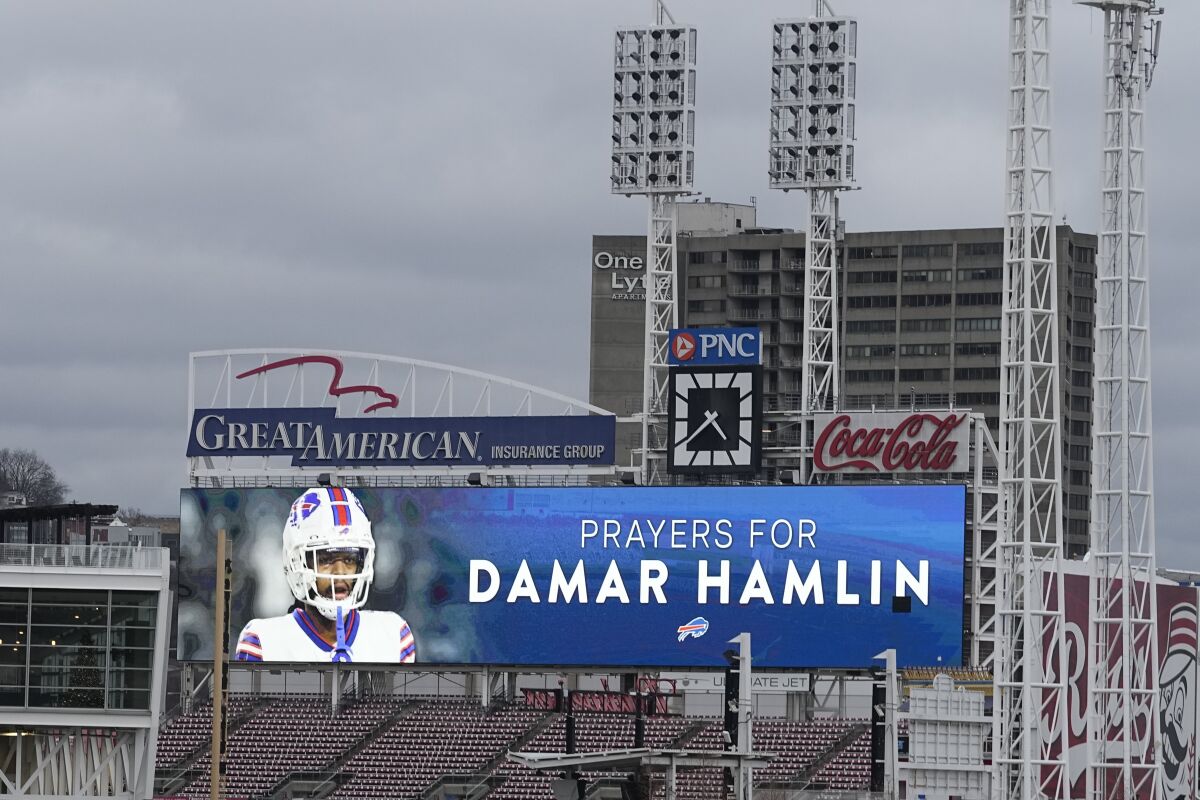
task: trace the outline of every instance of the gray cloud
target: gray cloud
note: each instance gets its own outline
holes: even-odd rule
[[[36,448],[55,464],[78,498],[170,511],[182,480],[187,351],[256,346],[325,347],[412,356],[481,369],[585,397],[590,235],[642,232],[645,204],[606,192],[611,30],[647,22],[645,2],[360,4],[351,7],[277,0],[229,8],[121,2],[82,6],[10,5],[0,15],[0,337],[0,445]],[[842,204],[851,230],[1002,225],[1006,60],[1005,4],[936,0],[902,3],[845,0],[836,7],[860,18],[858,153],[861,188]],[[1191,189],[1200,179],[1193,150],[1200,56],[1183,46],[1200,28],[1200,8],[1178,1],[1168,6],[1164,61],[1150,99],[1156,456],[1160,550],[1165,560],[1198,561],[1188,533],[1200,510],[1189,467],[1200,442],[1192,398],[1200,395],[1190,316],[1200,280],[1190,262]],[[714,0],[671,3],[675,16],[700,28],[697,188],[716,199],[757,200],[763,224],[799,227],[803,198],[768,192],[765,181],[769,23],[800,11],[796,3],[770,0],[748,8]],[[1056,171],[1058,207],[1076,230],[1095,230],[1099,207],[1100,37],[1099,15],[1061,0],[1055,4]]]

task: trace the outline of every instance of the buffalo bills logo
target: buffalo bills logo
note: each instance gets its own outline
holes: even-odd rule
[[[698,638],[704,635],[709,630],[709,623],[704,617],[697,617],[689,622],[677,628],[678,638],[678,642],[683,642],[689,637]]]
[[[309,492],[294,502],[289,519],[289,524],[293,526],[298,525],[300,521],[307,519],[320,505],[321,502],[319,494],[315,492]]]

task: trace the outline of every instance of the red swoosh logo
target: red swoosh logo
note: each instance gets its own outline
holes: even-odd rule
[[[237,375],[237,380],[285,367],[313,363],[327,364],[333,368],[333,375],[328,390],[330,396],[339,397],[343,395],[356,393],[363,394],[372,394],[380,398],[379,402],[373,404],[364,409],[362,413],[368,413],[384,407],[397,408],[399,403],[398,396],[386,391],[382,387],[374,385],[364,385],[342,386],[340,384],[344,369],[341,360],[330,356],[313,355],[294,357],[271,363],[247,371]]]

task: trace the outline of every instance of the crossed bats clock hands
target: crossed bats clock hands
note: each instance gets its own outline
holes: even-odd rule
[[[704,410],[705,419],[684,441],[680,443],[680,446],[686,446],[698,435],[711,425],[722,438],[726,440],[729,438],[722,429],[717,421],[719,415],[716,411],[710,410]]]

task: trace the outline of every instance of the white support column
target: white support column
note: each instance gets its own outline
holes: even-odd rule
[[[985,416],[976,412],[972,417],[973,430],[971,506],[972,519],[971,554],[971,634],[970,665],[987,669],[993,666],[996,644],[997,556],[1002,503],[998,475],[1001,457],[987,426]]]
[[[1008,112],[1000,429],[1002,508],[998,561],[997,632],[993,734],[994,795],[1005,800],[1061,799],[1069,796],[1063,607],[1060,394],[1056,251],[1051,159],[1050,0],[1010,0],[1010,82]]]
[[[808,192],[809,204],[806,217],[805,288],[801,311],[800,410],[805,413],[835,409],[839,401],[839,301],[838,296],[839,192],[855,188],[854,153],[857,68],[857,22],[853,18],[836,16],[828,0],[813,0],[813,15],[807,18],[776,20],[773,25],[773,42],[769,163],[770,187],[787,191],[798,189]],[[812,418],[803,422],[802,448],[812,438]],[[809,483],[812,471],[810,453],[802,461],[803,481]]]
[[[644,486],[660,482],[665,469],[665,457],[669,368],[668,363],[669,331],[679,325],[677,294],[677,213],[675,194],[652,194],[648,196],[649,210],[646,269],[645,343],[642,427],[643,458],[642,463],[642,481]]]
[[[802,408],[806,411],[827,411],[836,409],[839,387],[839,360],[837,268],[838,201],[837,190],[814,188],[809,190],[810,206],[806,239],[805,290],[803,301],[803,317]]]
[[[896,649],[890,648],[874,656],[874,660],[883,660],[885,664],[884,740],[883,778],[884,795],[887,800],[899,800],[898,741],[897,711],[900,697]]]
[[[1090,798],[1159,797],[1158,696],[1154,687],[1158,666],[1155,542],[1152,475],[1148,258],[1144,106],[1157,55],[1158,28],[1150,17],[1161,12],[1152,0],[1109,0],[1083,3],[1102,9],[1104,22],[1104,80],[1102,212],[1097,259],[1091,545],[1093,571],[1089,671],[1089,752],[1088,793]]]
[[[615,40],[611,191],[615,194],[648,196],[649,206],[646,247],[644,373],[641,419],[641,479],[643,484],[660,483],[665,467],[668,374],[668,332],[678,325],[677,288],[677,197],[691,191],[694,174],[694,141],[696,30],[676,23],[661,0],[652,0],[653,27],[618,29]]]

